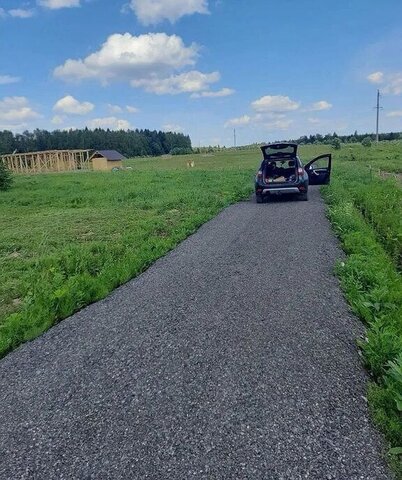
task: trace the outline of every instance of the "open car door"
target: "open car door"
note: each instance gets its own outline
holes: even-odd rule
[[[332,154],[326,154],[315,158],[304,167],[308,175],[310,185],[322,185],[330,183],[330,179],[332,159]]]

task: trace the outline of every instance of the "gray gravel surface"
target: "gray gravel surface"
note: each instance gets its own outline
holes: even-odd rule
[[[336,259],[342,256],[324,214],[324,206],[317,189],[312,189],[310,202],[280,200],[269,204],[241,203],[227,209],[139,277],[114,292],[111,296],[67,319],[40,338],[18,349],[0,362],[0,479],[306,479],[391,479],[381,456],[382,440],[370,422],[365,397],[367,380],[354,341],[364,332],[361,324],[351,315],[332,272]]]

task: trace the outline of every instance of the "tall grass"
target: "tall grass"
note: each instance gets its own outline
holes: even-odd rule
[[[139,172],[57,174],[16,178],[16,187],[0,196],[0,355],[3,355],[23,342],[34,338],[54,324],[86,305],[102,298],[119,285],[140,273],[158,258],[166,253],[224,207],[251,194],[251,174],[248,170],[223,172],[183,171]]]
[[[380,180],[372,168],[360,168],[352,164],[345,164],[337,165],[337,181],[341,183],[344,189],[352,199],[356,206],[373,229],[378,239],[391,258],[398,269],[402,269],[402,190],[395,179],[392,178]]]
[[[399,271],[401,254],[400,220],[402,211],[400,202],[401,192],[397,184],[391,181],[384,181],[374,176],[367,176],[367,172],[359,166],[341,165],[336,169],[332,184],[324,189],[324,195],[329,205],[328,214],[347,254],[347,261],[338,264],[336,269],[343,289],[353,310],[367,325],[366,339],[360,343],[366,365],[372,375],[373,381],[369,389],[370,406],[374,417],[384,432],[395,453],[393,463],[398,474],[402,479],[402,464],[398,458],[398,448],[402,446],[402,278]]]

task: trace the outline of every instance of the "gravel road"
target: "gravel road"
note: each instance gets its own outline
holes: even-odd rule
[[[331,271],[341,253],[324,214],[324,206],[317,189],[312,189],[310,202],[283,200],[260,205],[248,201],[228,208],[137,279],[116,290],[111,296],[67,319],[40,338],[18,349],[0,362],[0,478],[9,480],[26,479],[161,479],[165,480],[208,479],[321,480],[392,479],[381,457],[382,440],[370,422],[365,398],[367,378],[355,345],[356,338],[364,332],[361,324],[351,315]]]

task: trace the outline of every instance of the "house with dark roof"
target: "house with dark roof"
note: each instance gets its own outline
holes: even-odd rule
[[[93,170],[100,171],[109,171],[115,169],[122,168],[123,165],[122,162],[125,158],[124,156],[115,150],[100,150],[94,152],[90,158],[92,165]]]

